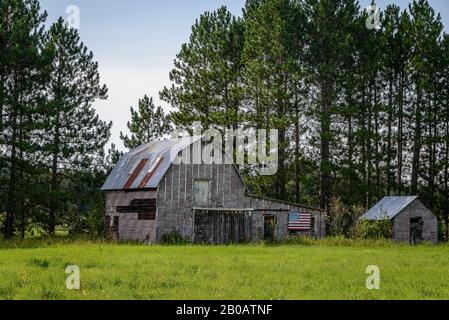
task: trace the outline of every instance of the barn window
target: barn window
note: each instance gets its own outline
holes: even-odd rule
[[[194,180],[193,184],[192,197],[193,206],[201,207],[205,207],[209,206],[209,184],[210,186],[209,180]]]
[[[155,220],[155,213],[138,213],[138,220],[149,220],[147,221]]]
[[[129,206],[121,206],[117,207],[117,212],[122,213],[138,213],[138,220],[155,220],[156,216],[156,199],[135,199],[130,202]]]

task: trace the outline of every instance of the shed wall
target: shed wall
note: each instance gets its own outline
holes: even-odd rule
[[[393,219],[393,239],[399,241],[410,242],[410,219],[415,218],[422,218],[423,224],[422,237],[424,241],[428,241],[434,243],[438,242],[438,224],[436,216],[418,199],[416,199],[400,213]]]

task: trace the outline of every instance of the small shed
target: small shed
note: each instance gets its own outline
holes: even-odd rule
[[[435,243],[438,241],[438,225],[437,218],[427,206],[416,196],[388,196],[385,197],[364,214],[360,219],[373,221],[380,220],[390,220],[392,223],[392,236],[393,240],[406,242],[407,241],[414,245],[425,241]]]

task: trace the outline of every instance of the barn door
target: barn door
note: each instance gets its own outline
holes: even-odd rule
[[[276,219],[274,215],[268,215],[264,216],[264,239],[270,241],[275,239],[275,233]]]
[[[423,221],[421,217],[417,218],[411,218],[410,221],[410,244],[412,244],[412,245],[421,243],[423,240],[422,236],[423,226]]]
[[[232,243],[241,243],[251,241],[251,214],[247,212],[196,210],[194,213],[194,242],[197,243],[219,244]]]

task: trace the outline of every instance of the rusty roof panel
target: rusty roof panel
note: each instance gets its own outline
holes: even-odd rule
[[[127,181],[123,188],[125,189],[129,189],[140,173],[148,161],[148,159],[142,159],[138,164]]]
[[[191,137],[161,141],[157,141],[145,144],[131,151],[122,157],[112,171],[101,190],[148,189],[157,188],[159,183],[171,165],[177,155],[184,149],[194,143],[201,140],[201,136]]]
[[[153,167],[150,169],[141,182],[139,186],[139,189],[141,189],[145,187],[150,180],[154,174],[158,169],[164,159],[164,157],[159,157]]]

